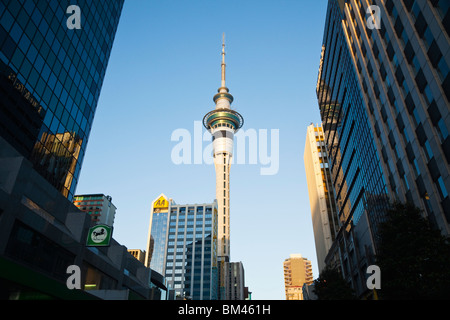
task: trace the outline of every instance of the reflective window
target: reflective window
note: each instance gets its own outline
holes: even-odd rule
[[[0,36],[0,76],[8,79],[10,86],[5,91],[13,91],[20,87],[29,103],[26,113],[30,117],[21,119],[11,117],[12,112],[0,113],[0,126],[12,135],[4,137],[20,152],[31,160],[38,171],[64,195],[72,200],[79,173],[79,167],[82,162],[102,83],[123,4],[123,0],[104,0],[83,2],[83,33],[76,30],[69,30],[66,26],[66,16],[67,3],[63,1],[50,1],[30,0],[26,1],[3,1],[0,7],[0,34],[5,30],[5,36]],[[19,102],[15,101],[9,105],[5,105],[6,109],[15,107]],[[28,141],[15,142],[16,136],[21,136]],[[28,130],[25,134],[17,134],[18,130]],[[104,12],[101,18],[98,12]],[[27,146],[26,151],[20,145]],[[7,100],[0,96],[2,102]]]

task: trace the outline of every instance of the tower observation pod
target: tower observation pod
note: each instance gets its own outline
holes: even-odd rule
[[[231,105],[234,97],[230,94],[225,82],[225,39],[223,35],[222,49],[221,80],[221,86],[218,90],[218,92],[213,98],[215,105],[215,109],[207,113],[203,119],[203,126],[211,133],[213,142],[213,153],[216,176],[216,197],[218,205],[218,257],[229,257],[230,253],[230,178],[229,180],[231,160],[233,155],[233,148],[234,134],[242,127],[244,120],[242,116],[236,111],[231,109]]]

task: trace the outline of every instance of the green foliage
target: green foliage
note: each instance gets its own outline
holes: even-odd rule
[[[388,212],[386,221],[380,224],[380,244],[377,256],[377,263],[381,271],[381,288],[378,292],[381,299],[450,299],[450,242],[437,230],[432,229],[429,225],[428,220],[422,217],[420,209],[411,204],[394,203]]]
[[[327,266],[320,274],[320,275],[314,282],[314,292],[317,296],[318,300],[352,300],[356,298],[353,290],[348,284],[342,277],[340,273],[336,268],[332,268]]]

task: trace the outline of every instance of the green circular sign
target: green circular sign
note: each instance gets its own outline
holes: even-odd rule
[[[104,225],[98,225],[91,228],[90,229],[88,234],[87,245],[90,246],[108,246],[111,238],[111,227]]]

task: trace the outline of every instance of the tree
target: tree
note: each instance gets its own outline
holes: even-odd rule
[[[423,218],[420,209],[409,203],[394,203],[388,211],[385,222],[381,223],[379,230],[380,242],[376,259],[381,271],[381,290],[378,291],[380,298],[385,299],[450,299],[450,243],[448,239],[441,235],[440,231],[431,228],[427,219]]]
[[[314,292],[319,300],[351,300],[356,299],[353,289],[349,285],[343,278],[340,272],[335,268],[327,266],[320,274],[318,278],[314,282]]]

